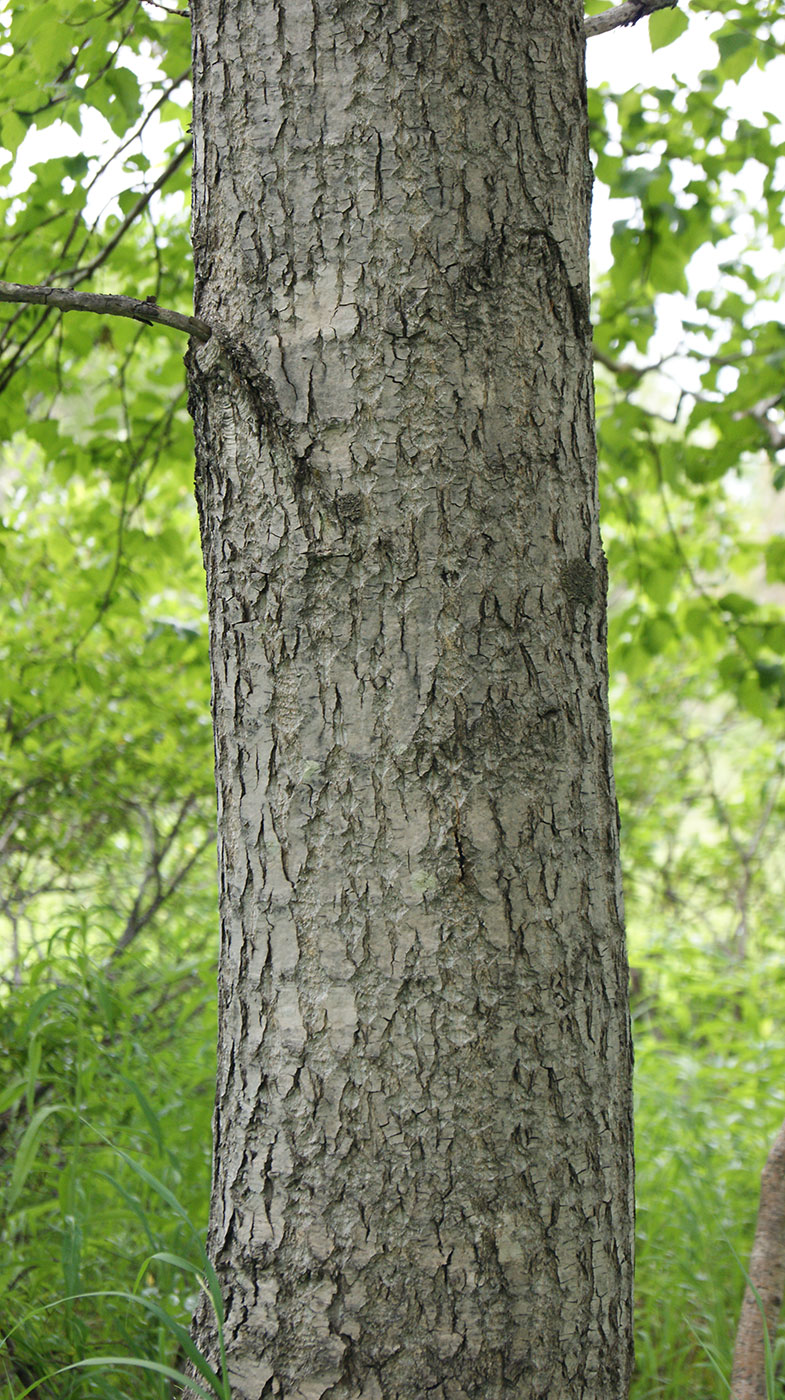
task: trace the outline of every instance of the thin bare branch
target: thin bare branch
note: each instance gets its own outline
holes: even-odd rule
[[[659,371],[671,356],[665,357],[659,361],[647,365],[637,366],[625,361],[618,361],[609,356],[595,346],[593,346],[593,357],[595,362],[600,364],[616,375],[634,376],[639,379],[652,372]]]
[[[186,19],[190,19],[190,11],[187,9],[180,10],[161,3],[161,0],[143,0],[143,3],[147,4],[154,8],[161,10],[176,17],[181,17]]]
[[[676,8],[677,0],[625,0],[625,3],[620,4],[598,15],[586,18],[584,24],[584,34],[587,39],[608,32],[617,27],[635,24],[642,18],[658,10],[666,8]]]
[[[772,450],[777,451],[785,446],[785,435],[775,422],[769,418],[769,411],[780,404],[784,396],[779,392],[748,408],[734,412],[732,416],[734,421],[741,421],[746,418],[751,418],[761,426],[767,434]]]
[[[153,301],[142,300],[122,295],[91,293],[42,285],[29,285],[0,282],[0,302],[12,302],[42,305],[65,312],[79,310],[102,315],[111,315],[134,319],[147,324],[162,324],[186,333],[203,342],[210,338],[211,330],[207,323],[194,316],[188,316],[158,305]]]
[[[103,161],[83,188],[85,194],[90,191],[112,163],[132,144],[138,140],[150,121],[170,97],[173,91],[191,76],[190,67],[184,70],[165,87],[154,104],[147,110],[138,125],[120,145]],[[72,224],[61,251],[61,256],[64,257],[81,221],[84,211],[80,208],[74,216]],[[52,217],[59,217],[59,212]]]
[[[111,963],[121,956],[132,942],[153,919],[163,905],[176,890],[202,855],[215,841],[214,832],[209,832],[198,845],[193,853],[175,873],[166,885],[162,885],[145,909],[140,909],[129,916],[126,926],[110,956]]]
[[[177,153],[151,187],[137,201],[110,240],[93,259],[82,267],[74,267],[58,273],[60,277],[69,278],[72,287],[87,278],[105,262],[128,230],[147,206],[152,198],[167,182],[171,176],[191,153],[193,148],[193,141],[188,141]]]

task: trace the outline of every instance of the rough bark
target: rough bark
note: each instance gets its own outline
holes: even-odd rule
[[[731,1400],[767,1400],[765,1332],[773,1348],[785,1285],[785,1122],[773,1143],[762,1172],[760,1198],[755,1237],[749,1263],[749,1281],[745,1291],[735,1345],[731,1387]]]
[[[630,1040],[605,668],[605,567],[598,533],[587,262],[590,191],[580,6],[572,0],[445,0],[438,6],[394,0],[193,0],[196,309],[215,334],[189,355],[199,498],[210,610],[219,821],[222,938],[214,1181],[209,1246],[224,1287],[235,1400],[376,1400],[624,1397],[629,1376],[632,1242]],[[196,1334],[210,1349],[210,1321],[203,1316]]]

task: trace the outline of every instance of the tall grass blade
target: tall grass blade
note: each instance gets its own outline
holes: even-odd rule
[[[229,1392],[223,1389],[207,1391],[195,1381],[176,1369],[155,1361],[124,1356],[103,1356],[99,1357],[84,1359],[56,1369],[50,1372],[28,1385],[14,1400],[23,1400],[40,1386],[44,1385],[56,1377],[79,1369],[94,1368],[112,1369],[125,1367],[149,1371],[173,1381],[190,1390],[202,1400],[232,1400]]]
[[[34,1162],[40,1134],[44,1124],[49,1117],[57,1113],[71,1114],[72,1110],[64,1102],[52,1105],[45,1105],[36,1111],[27,1126],[21,1139],[12,1171],[6,1203],[6,1212],[10,1213],[18,1200],[25,1182]]]

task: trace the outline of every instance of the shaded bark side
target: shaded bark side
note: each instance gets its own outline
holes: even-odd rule
[[[731,1386],[731,1400],[766,1400],[766,1333],[773,1349],[785,1284],[785,1122],[773,1143],[762,1172],[759,1209],[748,1271],[749,1282],[745,1290],[735,1344]]]
[[[375,1400],[624,1397],[629,1379],[632,1245],[630,1039],[605,663],[605,567],[598,533],[587,266],[590,191],[580,6],[571,0],[444,0],[440,6],[361,0],[194,0],[194,239],[198,315],[219,331],[191,355],[191,395],[211,631],[221,882],[220,1031],[210,1249],[226,1293],[228,1351],[236,1400]],[[197,1335],[212,1345],[206,1316]]]

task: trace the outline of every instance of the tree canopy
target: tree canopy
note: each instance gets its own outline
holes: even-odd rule
[[[647,19],[653,50],[690,41],[690,24],[710,24],[715,62],[663,88],[628,70],[589,92],[596,181],[618,208],[607,266],[595,268],[593,309],[603,532],[609,562],[615,743],[639,1050],[640,1394],[677,1395],[711,1384],[711,1347],[725,1366],[728,1328],[744,1282],[723,1235],[742,1253],[752,1224],[758,1167],[783,1110],[785,975],[781,934],[785,679],[785,325],[782,320],[783,114],[757,107],[758,86],[785,64],[785,23],[772,0],[692,0],[690,10],[664,9]],[[0,1311],[14,1322],[59,1295],[132,1284],[146,1254],[167,1253],[142,1277],[141,1290],[175,1318],[187,1314],[195,1284],[172,1260],[193,1248],[189,1229],[162,1192],[173,1192],[201,1226],[207,1199],[213,1020],[209,979],[215,944],[212,759],[206,632],[180,334],[167,328],[24,305],[0,312],[0,436],[3,766],[0,776],[3,954],[0,1000],[0,1151],[12,1163],[0,1247]],[[187,11],[172,3],[12,0],[1,13],[0,279],[132,296],[191,314],[191,265],[188,227],[190,38]],[[0,1396],[17,1397],[45,1372],[78,1359],[90,1333],[171,1365],[183,1341],[149,1312],[98,1300],[36,1315],[0,1352]],[[110,1381],[75,1372],[58,1381],[57,1395],[168,1395],[163,1377],[115,1370]],[[117,1150],[145,1162],[157,1190]],[[56,1251],[41,1242],[42,1225],[58,1238]],[[663,1199],[677,1200],[667,1227]]]

